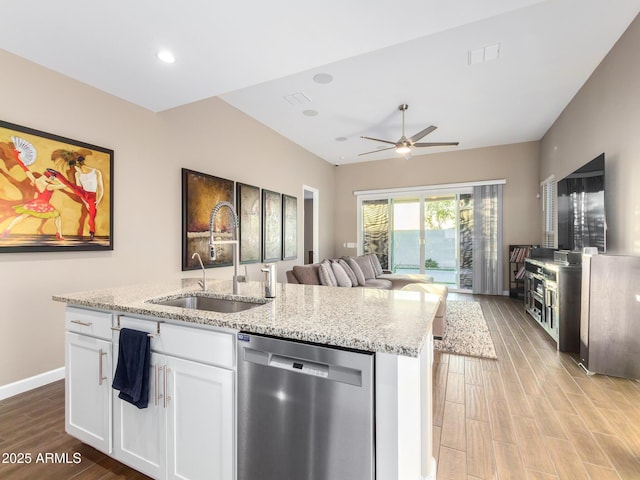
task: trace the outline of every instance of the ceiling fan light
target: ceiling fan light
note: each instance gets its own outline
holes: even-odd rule
[[[397,147],[395,151],[399,154],[406,154],[410,152],[411,152],[411,148],[409,146],[405,145],[401,145]]]

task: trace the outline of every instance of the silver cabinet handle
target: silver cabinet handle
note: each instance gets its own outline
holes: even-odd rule
[[[103,362],[102,357],[108,353],[104,352],[101,348],[98,352],[99,356],[99,385],[101,386],[103,382],[103,381],[107,380],[107,377],[103,376]]]
[[[78,320],[71,320],[70,323],[74,323],[80,325],[90,327],[88,326],[92,326],[92,322],[86,322]]]
[[[169,369],[165,364],[163,367],[163,379],[164,397],[163,395],[164,408],[167,408],[167,404],[170,399],[168,395],[167,388],[167,374]]]
[[[159,368],[157,364],[154,364],[155,376],[155,406],[157,406],[159,402]]]

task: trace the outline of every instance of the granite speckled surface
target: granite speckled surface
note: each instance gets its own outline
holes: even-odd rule
[[[439,302],[438,296],[426,293],[362,288],[343,288],[308,285],[278,284],[275,299],[264,299],[262,282],[240,283],[238,296],[232,295],[231,281],[209,279],[207,292],[202,292],[195,277],[172,282],[136,285],[57,295],[53,295],[53,300],[79,306],[206,325],[348,348],[416,357],[425,342]],[[202,295],[251,301],[262,303],[254,308],[236,313],[222,313],[153,304],[150,300],[166,299],[192,293]]]

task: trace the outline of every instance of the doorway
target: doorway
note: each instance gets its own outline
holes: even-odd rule
[[[303,253],[303,263],[308,264],[315,263],[319,257],[319,190],[315,188],[303,185],[303,203],[304,201],[303,216],[304,232],[303,236],[304,240]]]

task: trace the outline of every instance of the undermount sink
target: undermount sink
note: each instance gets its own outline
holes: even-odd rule
[[[265,304],[267,302],[256,301],[252,301],[204,296],[189,295],[175,298],[158,300],[150,300],[150,303],[167,306],[224,313],[235,313],[257,307]]]

